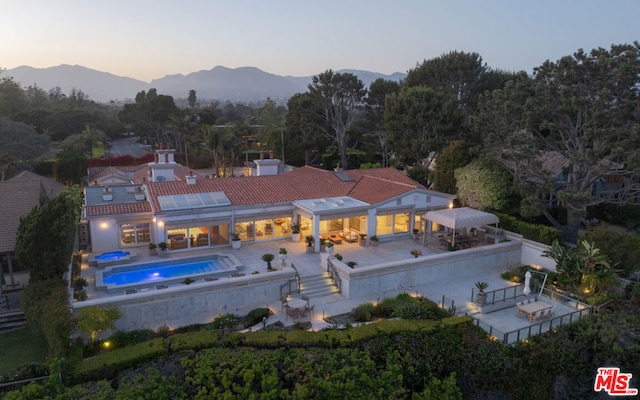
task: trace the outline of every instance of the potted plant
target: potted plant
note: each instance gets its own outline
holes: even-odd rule
[[[419,229],[413,229],[412,234],[412,239],[414,240],[418,240],[419,238]]]
[[[159,242],[157,248],[158,246],[159,252],[157,253],[161,256],[166,256],[168,246],[166,242]]]
[[[149,255],[157,255],[157,245],[154,243],[149,243],[148,247],[149,249]]]
[[[362,247],[366,247],[366,236],[368,236],[364,233],[361,233],[359,234],[360,238],[359,242]]]
[[[240,249],[241,245],[241,240],[239,236],[236,232],[233,232],[231,242],[233,250],[234,249]]]
[[[306,249],[307,253],[312,253],[314,252],[314,248],[315,240],[314,236],[310,235],[309,235],[305,237],[305,242],[307,246]]]
[[[326,238],[321,237],[319,240],[320,248],[319,247],[320,252],[321,252],[325,251],[326,247],[326,242],[327,242]]]
[[[294,223],[291,228],[292,236],[292,241],[295,242],[299,242],[300,240],[300,233],[301,225],[298,223]]]
[[[280,248],[279,251],[279,257],[281,260],[282,267],[284,267],[286,266],[287,252],[286,248]]]
[[[378,242],[379,242],[379,238],[375,235],[373,237],[372,235],[370,239],[371,245],[372,246],[377,246]]]
[[[410,252],[410,254],[414,256],[414,258],[417,258],[423,254],[421,250],[417,249],[412,249]]]
[[[357,264],[357,262],[353,261],[349,261],[345,263],[347,264],[346,265],[350,267],[350,268],[354,268]]]
[[[325,250],[326,252],[331,254],[333,252],[334,248],[334,243],[330,241],[326,243],[326,248]]]
[[[267,263],[267,270],[269,271],[273,269],[271,263],[274,259],[275,258],[273,254],[269,253],[266,253],[260,258]]]
[[[484,290],[488,288],[489,284],[488,283],[483,281],[480,281],[475,283],[476,288],[479,290],[476,301],[478,304],[483,305],[485,301],[486,297]]]
[[[343,260],[343,256],[339,253],[336,253],[335,258],[340,261],[342,261]]]

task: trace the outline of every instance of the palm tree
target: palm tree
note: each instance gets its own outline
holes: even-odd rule
[[[229,146],[233,139],[232,133],[226,129],[217,129],[209,125],[203,125],[200,129],[200,133],[205,145],[206,149],[212,153],[214,160],[214,169],[216,172],[216,176],[220,176],[225,166],[225,156],[228,152]]]

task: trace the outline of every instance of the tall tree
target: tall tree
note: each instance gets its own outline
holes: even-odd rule
[[[350,140],[349,132],[357,117],[364,98],[367,92],[362,81],[352,74],[348,73],[335,73],[330,69],[312,78],[312,83],[308,85],[309,91],[321,109],[323,118],[332,129],[325,134],[334,141],[338,149],[341,164],[342,168],[348,168],[348,151]]]
[[[66,271],[71,258],[76,230],[82,203],[79,187],[66,187],[57,196],[40,207],[36,208],[26,217],[22,217],[17,233],[15,252],[20,265],[26,267],[30,274],[30,282],[52,279],[60,279]]]
[[[229,130],[225,128],[218,128],[205,124],[200,127],[200,137],[205,144],[206,149],[212,153],[214,161],[214,169],[216,172],[216,176],[221,176],[225,168],[225,156],[230,153],[230,146],[233,141],[233,133]]]
[[[457,106],[457,102],[451,95],[425,87],[419,86],[417,87],[407,87],[387,97],[384,113],[386,125],[389,135],[391,148],[396,158],[403,164],[426,170],[438,152],[450,141],[458,138],[458,130],[462,114]]]
[[[188,105],[192,112],[196,112],[195,111],[197,104],[197,95],[195,90],[191,89],[189,92],[188,97]]]
[[[597,48],[588,53],[580,50],[555,62],[548,61],[534,70],[533,79],[522,76],[506,85],[504,89],[495,91],[483,98],[482,105],[481,129],[488,133],[485,150],[513,173],[517,183],[528,192],[521,212],[526,215],[543,214],[557,228],[563,231],[564,240],[576,243],[580,221],[586,214],[587,207],[608,202],[622,203],[639,202],[637,172],[640,165],[640,159],[637,150],[640,144],[640,43],[629,45],[612,45],[610,49]],[[561,224],[539,199],[542,194],[553,195],[566,212],[567,220],[566,225]],[[548,161],[553,158],[563,169],[551,168]]]
[[[385,126],[384,113],[384,108],[387,96],[400,90],[400,83],[380,78],[371,83],[366,100],[366,114],[367,128],[376,138],[380,146],[381,162],[381,167],[389,167],[388,159],[389,155],[389,142],[388,133]]]
[[[12,164],[17,164],[19,168],[24,169],[38,157],[44,154],[49,148],[50,141],[48,136],[37,134],[31,126],[23,123],[13,122],[0,117],[0,158]]]
[[[293,95],[289,100],[287,104],[288,111],[286,116],[284,136],[285,146],[288,162],[294,165],[310,165],[317,164],[319,155],[324,148],[326,140],[325,129],[326,121],[322,118],[322,114],[317,103],[311,94],[307,92]]]

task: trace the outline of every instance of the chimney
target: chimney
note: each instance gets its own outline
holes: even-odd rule
[[[191,185],[195,185],[196,183],[196,178],[193,174],[193,171],[190,171],[189,176],[186,177],[186,180],[187,184]]]
[[[260,151],[260,160],[264,160],[264,151]]]
[[[274,158],[274,151],[272,150],[269,151],[270,159],[273,160]]]

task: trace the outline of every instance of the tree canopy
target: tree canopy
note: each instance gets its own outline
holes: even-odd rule
[[[312,78],[312,83],[308,85],[309,91],[320,110],[323,119],[331,129],[324,132],[336,144],[342,168],[348,168],[348,148],[353,145],[354,138],[350,136],[350,131],[359,115],[359,111],[367,92],[362,81],[352,74],[348,73],[335,73],[330,69]]]
[[[19,263],[30,272],[30,282],[59,278],[67,271],[73,250],[73,238],[76,233],[80,210],[82,204],[80,188],[76,187],[67,187],[62,189],[57,196],[40,207],[35,208],[28,216],[22,217],[17,233],[15,252]]]
[[[504,89],[492,92],[482,98],[480,117],[477,122],[486,133],[485,152],[501,163],[513,173],[515,181],[526,195],[522,214],[527,215],[544,214],[554,226],[563,230],[565,240],[575,243],[580,221],[586,214],[587,207],[607,202],[625,203],[638,201],[637,171],[640,164],[637,149],[640,143],[639,108],[640,74],[640,44],[636,42],[632,45],[614,45],[609,49],[597,48],[588,53],[580,50],[555,62],[548,61],[534,70],[532,79],[522,74],[506,85]],[[563,226],[539,199],[550,194],[554,196],[567,213],[567,224]]]

